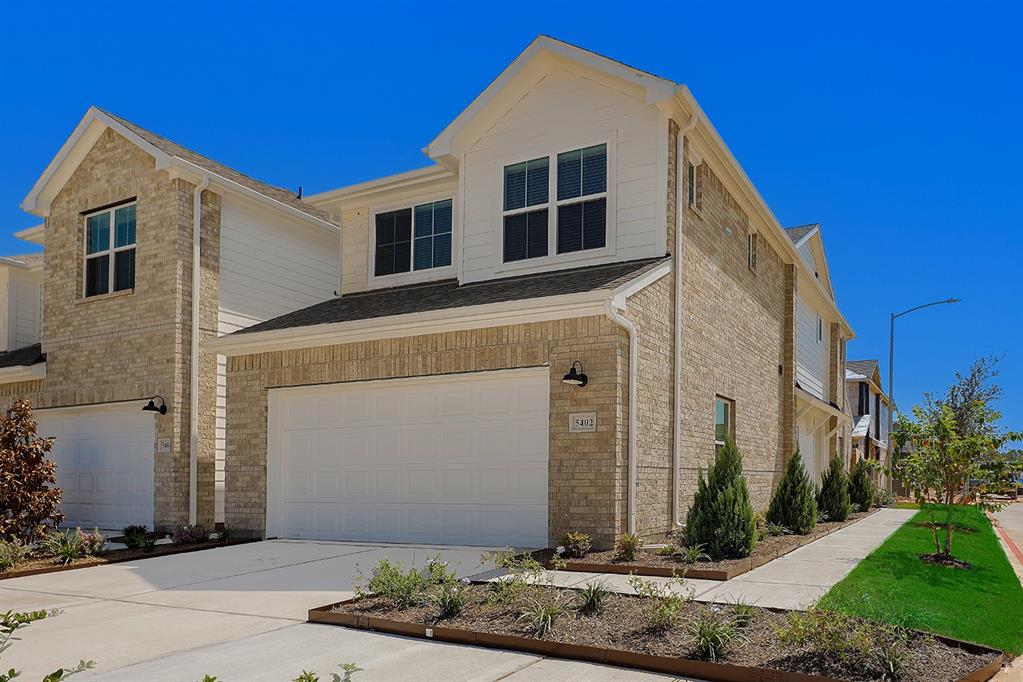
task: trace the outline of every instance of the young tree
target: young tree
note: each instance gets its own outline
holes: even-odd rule
[[[1002,415],[989,406],[988,401],[1000,395],[999,389],[985,385],[995,374],[991,368],[994,362],[982,359],[972,365],[970,374],[965,377],[957,373],[957,380],[942,400],[925,395],[925,405],[913,407],[914,420],[900,414],[896,436],[902,455],[893,463],[892,476],[907,486],[914,498],[930,515],[936,558],[947,560],[952,556],[954,531],[954,507],[957,501],[975,504],[984,509],[997,509],[1001,506],[990,499],[989,493],[1004,485],[1009,473],[1008,459],[999,451],[1006,442],[1023,438],[1023,433],[1001,432],[997,424]],[[944,517],[940,523],[935,519],[936,512]],[[944,530],[943,540],[938,530]]]
[[[874,500],[876,493],[874,484],[869,476],[870,467],[865,459],[861,457],[854,463],[849,478],[849,494],[851,502],[858,507],[859,511],[868,511]]]
[[[817,504],[814,486],[804,468],[801,456],[798,450],[787,461],[785,472],[772,497],[766,517],[769,522],[787,528],[793,533],[803,535],[810,533],[816,524],[817,514]]]
[[[851,511],[851,504],[849,490],[849,480],[846,474],[841,457],[836,454],[831,458],[828,469],[822,477],[822,484],[817,501],[819,510],[827,515],[827,521],[846,521]]]
[[[741,455],[731,438],[727,438],[724,446],[717,451],[714,463],[709,467],[706,478],[700,477],[693,503],[688,512],[685,530],[686,543],[690,548],[701,544],[712,559],[741,558],[750,555],[756,543],[756,523],[742,467]]]
[[[36,437],[36,425],[29,402],[17,400],[6,415],[0,416],[0,539],[32,542],[43,536],[49,527],[56,527],[63,518],[58,509],[62,491],[55,487],[55,464],[47,458],[54,439]]]

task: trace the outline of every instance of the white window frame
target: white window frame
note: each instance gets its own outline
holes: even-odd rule
[[[755,230],[748,233],[747,246],[747,264],[749,270],[755,273],[757,268],[758,242],[758,234]]]
[[[460,256],[460,221],[458,193],[448,190],[418,197],[371,206],[368,211],[368,234],[367,283],[369,289],[397,286],[449,278],[455,275],[457,260]],[[452,249],[450,265],[419,270],[414,270],[415,240],[415,207],[451,199],[452,205]],[[375,271],[376,243],[376,215],[410,208],[412,212],[412,233],[410,251],[410,271],[376,276]]]
[[[823,321],[821,315],[817,313],[816,320],[817,318],[816,341],[820,345],[823,341]]]
[[[93,299],[114,294],[124,294],[134,291],[135,285],[134,280],[130,288],[117,291],[114,290],[116,271],[116,253],[132,250],[137,250],[137,240],[138,218],[137,199],[105,208],[96,210],[83,214],[82,230],[83,238],[82,254],[83,258],[81,289],[83,299]],[[108,288],[106,293],[87,295],[87,261],[104,256],[108,256]],[[116,239],[116,229],[115,214],[117,210],[129,207],[136,206],[136,233],[134,242],[120,247],[115,247]],[[88,252],[89,243],[88,222],[90,218],[105,213],[110,213],[110,220],[108,234],[108,249],[92,253]],[[136,275],[137,273],[137,252],[136,254]]]
[[[617,137],[598,137],[573,140],[570,144],[564,143],[553,149],[548,146],[521,152],[515,157],[499,160],[496,167],[499,185],[497,196],[497,229],[495,233],[495,273],[526,270],[539,271],[554,269],[561,264],[596,260],[615,255],[617,248],[617,221],[615,188],[617,180]],[[600,248],[557,254],[557,210],[559,206],[599,199],[605,198],[605,246]],[[557,158],[559,154],[583,149],[602,144],[606,146],[606,183],[604,192],[557,201]],[[548,239],[548,250],[545,256],[510,262],[504,262],[504,217],[539,210],[548,209],[547,235]],[[548,157],[548,201],[544,204],[538,204],[520,209],[504,211],[505,176],[504,169],[508,166],[544,157]]]
[[[734,440],[735,434],[735,401],[719,394],[716,394],[714,400],[714,439],[715,449],[725,445],[725,441],[717,439],[716,426],[716,406],[719,401],[724,403],[727,407],[726,422],[727,435],[730,435]]]

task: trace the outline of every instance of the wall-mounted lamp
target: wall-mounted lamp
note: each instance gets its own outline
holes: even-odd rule
[[[162,415],[167,414],[167,406],[162,396],[157,395],[152,397],[151,397],[147,405],[142,408],[142,411],[154,412],[158,412]]]
[[[588,382],[588,378],[586,374],[582,372],[582,366],[581,362],[577,360],[572,365],[568,373],[563,376],[563,383],[573,385],[581,388],[586,386]],[[578,364],[579,370],[577,373],[576,367]]]

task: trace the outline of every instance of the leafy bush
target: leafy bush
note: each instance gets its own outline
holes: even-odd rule
[[[860,458],[853,464],[849,478],[849,496],[852,503],[861,511],[868,511],[873,503],[876,495],[875,486],[869,475],[869,468],[866,464],[864,459]]]
[[[823,475],[821,488],[818,494],[818,508],[825,513],[830,521],[837,522],[845,521],[851,512],[851,505],[848,478],[841,458],[836,454],[830,461],[828,470]]]
[[[520,612],[518,620],[528,622],[533,636],[538,639],[542,639],[553,630],[556,620],[567,611],[564,603],[557,597],[545,601],[537,598],[530,599],[528,605]]]
[[[707,608],[701,608],[688,625],[689,633],[695,643],[697,657],[702,660],[716,661],[732,641],[741,637],[736,625],[732,620],[712,611]]]
[[[702,544],[697,544],[690,547],[680,547],[676,557],[682,562],[689,565],[694,564],[700,561],[708,561],[712,558],[705,552]]]
[[[0,540],[0,573],[15,567],[28,554],[29,548],[19,540],[8,541],[4,540]]]
[[[47,459],[54,439],[36,437],[37,426],[29,402],[17,399],[5,415],[0,414],[0,512],[0,540],[18,540],[29,544],[45,536],[48,529],[56,528],[63,518],[58,509],[62,493],[55,485],[55,463]]]
[[[427,590],[429,583],[424,574],[413,566],[405,572],[400,564],[392,562],[387,558],[382,558],[372,570],[372,575],[366,586],[370,593],[384,598],[401,607],[408,607],[422,604],[427,601]],[[366,596],[366,592],[357,583],[356,590],[357,596]]]
[[[576,531],[569,531],[562,536],[558,545],[564,548],[563,556],[569,558],[583,558],[590,551],[592,544],[592,540],[591,536],[585,533]]]
[[[894,505],[897,500],[893,492],[884,488],[877,488],[875,494],[875,504],[881,507],[890,507]]]
[[[62,612],[55,610],[40,610],[32,612],[20,612],[8,611],[0,614],[0,654],[10,649],[19,638],[15,637],[15,633],[20,629],[27,627],[37,621],[58,616]],[[43,682],[57,682],[75,674],[94,668],[96,664],[95,661],[82,660],[73,668],[62,667],[43,677]],[[0,672],[0,682],[9,682],[20,675],[20,671],[10,667],[6,672]]]
[[[662,546],[658,548],[654,551],[655,554],[661,556],[672,556],[679,552],[680,548],[676,544],[670,543]]]
[[[465,600],[462,591],[457,584],[445,583],[440,585],[431,595],[430,600],[439,610],[439,617],[444,618],[452,618],[458,616],[463,611]]]
[[[133,524],[124,527],[122,530],[122,536],[123,542],[128,549],[135,549],[139,548],[142,542],[142,538],[147,536],[148,532],[147,526],[143,524]]]
[[[817,504],[814,486],[805,470],[798,448],[787,462],[785,472],[773,494],[766,517],[769,524],[784,528],[793,533],[803,535],[809,534],[813,529],[817,521]]]
[[[719,448],[715,456],[715,462],[709,467],[706,478],[700,476],[693,503],[688,512],[686,523],[686,546],[691,547],[702,545],[709,556],[715,560],[746,557],[751,553],[757,541],[756,524],[742,467],[741,455],[730,436],[723,447]]]
[[[220,529],[216,533],[218,541],[225,544],[229,542],[232,537],[234,533],[232,528],[226,524],[223,524]]]
[[[694,599],[694,591],[690,588],[685,590],[685,581],[679,577],[674,577],[664,583],[658,583],[630,574],[629,579],[629,584],[641,598],[650,600],[650,606],[648,612],[648,623],[651,630],[663,632],[677,624],[686,605]]]
[[[502,551],[484,555],[483,559],[484,563],[492,562],[495,568],[507,570],[507,574],[499,579],[489,583],[490,594],[488,601],[493,604],[519,604],[534,585],[546,582],[550,584],[550,579],[542,564],[530,555],[517,555],[509,551]]]
[[[637,535],[629,533],[625,533],[618,536],[615,541],[613,559],[620,561],[633,561],[642,547],[642,539]]]
[[[140,538],[138,548],[145,552],[151,552],[155,550],[156,544],[156,537],[150,534],[146,534]]]
[[[101,555],[105,550],[106,539],[99,531],[96,527],[92,533],[84,532],[79,528],[75,529],[81,538],[86,555],[96,556]]]
[[[66,565],[86,556],[86,547],[80,529],[63,531],[53,531],[46,535],[39,543],[39,547],[44,554],[58,559],[61,563]]]
[[[209,541],[209,533],[202,525],[185,525],[178,528],[172,537],[172,543],[176,545],[189,544],[201,544]]]
[[[834,659],[846,669],[869,678],[898,679],[908,656],[908,632],[899,626],[861,619],[839,612],[812,609],[804,612],[796,611],[788,613],[782,625],[777,627],[776,631],[783,648],[807,649],[813,654]]]
[[[611,591],[606,580],[601,579],[589,582],[583,588],[576,590],[581,598],[581,603],[578,610],[584,615],[594,615],[600,612],[604,601]]]

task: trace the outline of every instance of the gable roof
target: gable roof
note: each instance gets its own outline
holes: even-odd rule
[[[867,378],[873,379],[875,371],[878,371],[879,362],[875,359],[867,360],[847,360],[846,365],[847,369]]]
[[[815,230],[819,232],[820,226],[818,222],[809,224],[786,228],[785,231],[787,235],[796,247],[800,246]]]
[[[51,199],[82,161],[102,132],[109,128],[153,156],[158,170],[174,168],[188,176],[211,176],[211,187],[219,191],[235,192],[260,200],[262,203],[329,228],[337,229],[326,212],[298,198],[293,191],[267,184],[193,151],[98,107],[92,106],[44,171],[22,203],[23,210],[39,215],[47,215]]]

